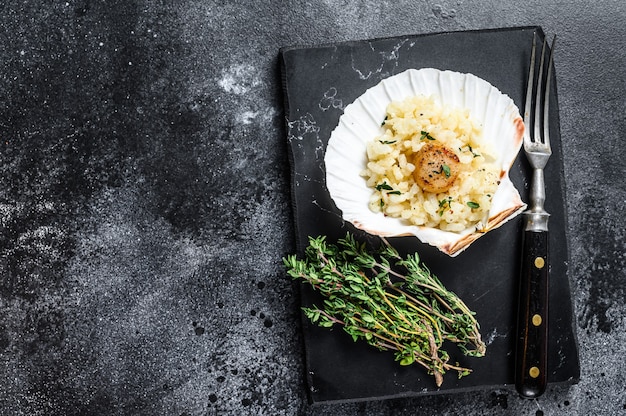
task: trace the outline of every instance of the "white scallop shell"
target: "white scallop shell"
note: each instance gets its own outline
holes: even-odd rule
[[[448,255],[455,256],[488,231],[496,228],[523,211],[527,207],[507,174],[521,148],[524,125],[518,109],[512,99],[484,80],[474,75],[426,68],[418,70],[411,69],[386,79],[368,90],[351,104],[347,106],[329,140],[325,156],[326,176],[327,187],[333,200],[342,213],[342,218],[368,233],[387,237],[413,235],[423,242],[435,246]],[[469,109],[473,117],[482,124],[484,139],[492,143],[502,169],[501,182],[494,196],[488,222],[479,229],[472,227],[460,232],[452,232],[421,226],[409,225],[403,220],[372,212],[367,205],[372,192],[360,174],[366,166],[366,143],[382,133],[381,121],[385,118],[387,104],[415,95],[437,95],[442,105]]]

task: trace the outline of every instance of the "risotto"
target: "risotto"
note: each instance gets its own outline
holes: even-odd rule
[[[367,165],[362,174],[373,191],[368,206],[373,211],[404,220],[410,224],[435,228],[447,231],[458,232],[473,226],[480,230],[482,223],[486,223],[494,194],[499,184],[501,172],[489,147],[482,139],[481,126],[471,119],[468,109],[442,107],[433,96],[413,96],[402,101],[389,103],[383,126],[383,134],[367,144]]]

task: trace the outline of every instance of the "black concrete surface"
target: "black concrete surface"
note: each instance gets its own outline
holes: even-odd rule
[[[620,0],[560,2],[471,1],[273,1],[269,2],[44,0],[3,2],[0,8],[0,380],[0,415],[376,415],[417,414],[510,415],[625,414],[626,303],[625,160],[626,4]],[[306,403],[298,290],[283,272],[281,257],[295,250],[278,51],[281,47],[424,33],[540,24],[548,36],[557,35],[556,63],[566,186],[571,279],[581,357],[581,382],[570,388],[552,388],[537,401],[522,400],[511,390],[497,389],[473,393],[314,407]]]

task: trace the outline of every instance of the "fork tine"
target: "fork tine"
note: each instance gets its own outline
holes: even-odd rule
[[[536,51],[536,33],[533,33],[533,37],[530,62],[528,79],[527,84],[527,88],[525,100],[524,123],[526,126],[524,137],[526,142],[530,137],[529,128],[531,119],[532,103],[532,98],[534,78],[535,59]]]
[[[554,48],[556,39],[556,34],[552,41],[550,50],[550,54],[547,73],[546,78],[544,101],[543,127],[544,131],[543,140],[544,144],[548,147],[550,146],[549,129],[549,114],[550,82],[552,77]],[[544,42],[544,50],[545,48],[545,40]]]
[[[543,84],[544,60],[547,42],[546,38],[544,37],[541,53],[540,62],[537,78],[536,95],[535,101],[534,130],[534,135],[531,140],[536,143],[542,143],[541,134],[541,109],[542,111],[541,101],[543,93],[542,88]]]

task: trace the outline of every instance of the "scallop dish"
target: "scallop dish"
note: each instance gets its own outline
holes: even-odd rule
[[[521,148],[524,125],[518,109],[510,98],[486,81],[470,74],[426,68],[418,70],[411,69],[386,79],[366,92],[346,108],[330,138],[325,156],[326,182],[331,196],[344,219],[368,233],[387,237],[412,235],[451,256],[456,256],[481,236],[522,212],[526,207],[509,177],[509,170]]]

